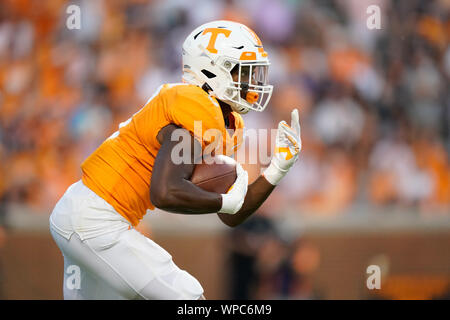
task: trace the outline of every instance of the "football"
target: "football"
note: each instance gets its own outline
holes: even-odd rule
[[[211,192],[221,193],[222,194],[227,192],[234,183],[237,177],[236,168],[236,161],[228,156],[222,155],[212,157],[213,162],[197,164],[194,169],[190,181],[204,190]]]

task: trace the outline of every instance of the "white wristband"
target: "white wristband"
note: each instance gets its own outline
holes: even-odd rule
[[[263,173],[263,175],[268,182],[273,185],[276,186],[280,181],[286,174],[289,170],[283,170],[280,168],[272,161],[269,166],[270,167],[267,167]]]
[[[235,201],[233,201],[232,196],[231,194],[221,194],[222,198],[222,206],[220,210],[219,209],[219,213],[223,213],[234,214],[235,205]]]

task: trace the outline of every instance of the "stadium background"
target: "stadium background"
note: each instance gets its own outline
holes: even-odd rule
[[[169,251],[177,264],[197,277],[204,286],[206,298],[235,299],[410,299],[450,298],[450,168],[449,163],[450,79],[450,1],[321,0],[179,1],[121,1],[1,0],[0,10],[0,299],[60,299],[62,294],[62,257],[48,232],[48,217],[54,205],[66,188],[80,177],[79,164],[129,116],[138,110],[160,84],[180,81],[181,43],[193,28],[207,21],[218,19],[234,20],[248,25],[258,33],[271,60],[270,79],[275,86],[274,95],[265,113],[244,116],[248,128],[275,128],[279,120],[287,118],[292,107],[300,107],[303,147],[300,160],[259,212],[245,224],[235,229],[223,227],[215,215],[193,217],[157,212],[148,214],[140,229]],[[382,272],[381,290],[368,290],[366,267],[372,264],[379,265]],[[66,9],[71,3],[81,7],[81,30],[68,30]],[[381,8],[381,30],[370,30],[366,27],[367,7],[374,4]],[[247,166],[253,180],[261,169],[257,166]]]

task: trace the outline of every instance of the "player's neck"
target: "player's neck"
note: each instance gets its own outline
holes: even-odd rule
[[[227,119],[232,111],[231,107],[229,105],[222,101],[218,99],[217,100],[221,108],[224,120],[225,119]]]
[[[224,120],[225,120],[226,123],[229,116],[232,111],[231,107],[226,103],[218,99],[217,100],[221,108]],[[212,90],[210,86],[206,83],[201,87],[208,95],[210,90]]]

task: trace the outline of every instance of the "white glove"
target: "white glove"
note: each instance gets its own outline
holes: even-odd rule
[[[237,163],[236,166],[237,177],[235,182],[230,188],[226,194],[222,194],[222,207],[219,212],[220,213],[236,214],[241,208],[244,202],[248,187],[248,173],[243,169],[239,163]]]
[[[301,136],[301,132],[299,120],[298,110],[294,109],[291,114],[291,127],[284,121],[279,122],[276,138],[275,153],[268,168],[264,172],[263,174],[267,181],[273,185],[277,185],[279,182],[286,174],[296,161],[300,152],[302,147]]]

